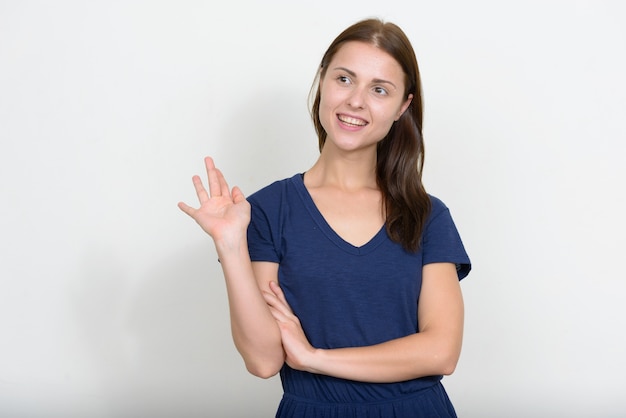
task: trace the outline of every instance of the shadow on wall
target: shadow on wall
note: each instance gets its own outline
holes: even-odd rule
[[[111,417],[141,416],[162,417],[198,417],[217,413],[225,417],[252,405],[264,415],[272,416],[280,397],[278,380],[263,381],[248,374],[234,346],[230,333],[227,300],[221,269],[211,258],[215,254],[211,247],[202,245],[157,263],[142,277],[129,277],[119,256],[112,251],[93,249],[83,262],[84,273],[79,284],[74,288],[79,327],[90,354],[97,382],[96,389],[106,409],[104,416]]]

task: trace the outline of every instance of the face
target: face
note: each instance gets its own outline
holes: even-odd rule
[[[371,44],[352,41],[341,46],[327,67],[326,73],[320,83],[320,100],[319,111],[320,121],[327,134],[326,142],[324,148],[331,144],[345,151],[366,149],[375,152],[376,144],[386,136],[392,125],[409,106],[413,95],[404,98],[405,76],[399,63],[389,54]]]

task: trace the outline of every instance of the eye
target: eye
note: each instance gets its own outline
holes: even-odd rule
[[[348,85],[352,83],[351,79],[349,77],[342,75],[341,75],[337,77],[338,82],[341,84],[343,84]]]
[[[385,96],[388,95],[388,91],[384,88],[380,86],[377,86],[373,88],[373,90],[376,94]]]

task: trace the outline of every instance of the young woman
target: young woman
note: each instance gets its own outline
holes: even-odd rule
[[[419,72],[413,48],[400,27],[371,18],[357,23],[338,35],[323,57],[313,89],[312,116],[319,139],[320,157],[307,172],[273,183],[246,199],[236,186],[231,190],[210,157],[206,159],[209,193],[197,175],[192,179],[201,205],[198,210],[180,202],[179,207],[196,221],[214,240],[226,281],[234,342],[251,374],[266,378],[280,372],[284,391],[277,417],[452,417],[457,415],[439,381],[454,371],[460,354],[463,329],[463,303],[459,281],[469,273],[470,262],[447,207],[438,199],[427,194],[420,179],[423,164],[422,107]]]

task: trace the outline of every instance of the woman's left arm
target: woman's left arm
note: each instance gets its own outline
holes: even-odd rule
[[[425,376],[438,375],[449,375],[454,371],[460,355],[463,335],[464,309],[462,295],[455,265],[451,263],[434,263],[423,266],[422,287],[418,306],[419,332],[411,335],[371,346],[330,349],[319,349],[312,347],[306,338],[298,319],[292,312],[286,301],[282,292],[276,283],[272,283],[271,289],[275,294],[265,293],[265,298],[280,328],[287,364],[295,369],[347,379],[368,382],[397,382]]]

